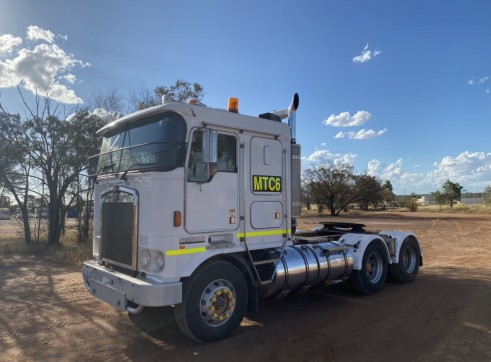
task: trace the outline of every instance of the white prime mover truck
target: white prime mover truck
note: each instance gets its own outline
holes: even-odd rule
[[[169,102],[125,116],[107,125],[97,132],[103,137],[101,150],[94,163],[95,190],[93,260],[84,262],[83,275],[86,288],[93,295],[120,310],[135,314],[147,307],[174,306],[176,322],[184,334],[200,343],[208,343],[228,337],[238,328],[247,311],[257,311],[259,298],[277,298],[334,283],[350,280],[355,290],[365,294],[376,293],[384,287],[388,274],[398,282],[406,283],[414,280],[422,263],[421,249],[417,238],[410,232],[385,231],[375,234],[366,232],[361,224],[326,223],[316,231],[295,233],[296,217],[300,217],[301,205],[300,145],[295,141],[296,115],[299,99],[296,93],[289,108],[252,117],[238,114],[238,99],[230,99],[228,110],[209,108],[197,102]]]

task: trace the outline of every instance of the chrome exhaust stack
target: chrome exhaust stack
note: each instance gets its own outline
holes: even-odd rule
[[[290,106],[286,109],[270,112],[282,119],[288,118],[288,124],[291,130],[291,199],[291,214],[292,218],[301,217],[301,145],[296,143],[296,112],[299,106],[299,97],[298,93],[295,93]],[[292,226],[292,233],[294,233],[293,228]]]
[[[298,93],[295,93],[291,103],[289,107],[286,109],[271,112],[271,114],[273,114],[279,117],[281,118],[279,119],[284,119],[288,118],[288,125],[290,126],[292,137],[292,143],[295,143],[296,135],[296,112],[298,108],[299,104],[299,97]]]
[[[291,103],[288,109],[288,124],[290,127],[292,135],[292,143],[296,143],[296,112],[298,108],[299,104],[299,97],[298,93],[295,93]]]

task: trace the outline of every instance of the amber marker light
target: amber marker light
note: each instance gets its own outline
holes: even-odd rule
[[[239,99],[237,98],[229,98],[228,101],[228,106],[227,111],[229,112],[238,113],[239,109]]]
[[[182,216],[180,211],[174,211],[174,227],[180,227],[182,224]]]

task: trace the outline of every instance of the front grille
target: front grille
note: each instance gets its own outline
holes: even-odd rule
[[[115,187],[102,195],[101,222],[101,239],[100,254],[103,260],[111,264],[136,271],[137,237],[138,197],[136,191],[121,187]]]
[[[107,202],[102,204],[102,256],[104,258],[128,266],[132,266],[132,257],[133,251],[132,245],[134,230],[134,209],[133,204],[129,203]]]

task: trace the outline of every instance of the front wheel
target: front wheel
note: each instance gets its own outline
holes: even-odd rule
[[[175,316],[177,324],[184,334],[200,343],[209,343],[229,337],[239,327],[247,309],[248,299],[248,292],[246,280],[238,268],[228,262],[220,261],[215,261],[196,271],[188,280],[184,281],[183,290],[183,302],[175,306]]]
[[[388,264],[386,252],[383,246],[377,242],[372,242],[366,249],[363,257],[361,270],[353,270],[350,280],[354,289],[360,293],[365,294],[373,294],[378,292],[384,288],[388,270]]]
[[[402,244],[399,254],[399,259],[397,264],[391,264],[389,268],[389,272],[390,278],[400,283],[408,283],[414,281],[418,273],[419,269],[419,265],[421,257],[421,251],[418,243],[415,238],[410,236],[411,237],[406,238]]]

